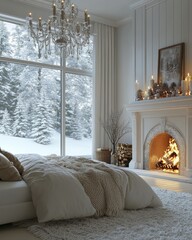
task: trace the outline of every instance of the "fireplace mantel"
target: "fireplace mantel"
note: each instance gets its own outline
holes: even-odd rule
[[[181,109],[192,108],[192,96],[181,96],[179,97],[170,97],[157,99],[151,100],[146,100],[136,101],[129,104],[128,105],[126,109],[131,112],[139,112],[163,110],[167,109],[168,110]]]
[[[127,111],[131,113],[132,117],[132,131],[133,157],[131,167],[139,169],[148,169],[144,166],[147,166],[149,159],[149,150],[150,142],[154,137],[163,132],[165,132],[174,137],[177,142],[179,146],[180,155],[180,175],[192,177],[192,150],[191,146],[192,138],[192,96],[182,96],[178,97],[170,97],[152,100],[148,100],[136,101],[127,105]]]

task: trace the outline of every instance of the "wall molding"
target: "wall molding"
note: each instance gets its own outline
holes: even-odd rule
[[[134,3],[130,4],[130,9],[133,10],[138,9],[136,8],[142,7],[155,1],[153,0],[137,0],[139,1],[134,1]]]

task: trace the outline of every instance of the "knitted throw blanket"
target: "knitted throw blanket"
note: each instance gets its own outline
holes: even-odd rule
[[[59,165],[68,168],[73,175],[78,179],[83,186],[86,193],[89,197],[93,206],[96,210],[96,216],[102,216],[104,215],[109,216],[113,216],[118,214],[119,210],[124,209],[125,196],[128,179],[126,174],[122,170],[112,167],[114,166],[107,165],[103,163],[97,162],[83,158],[79,158],[75,159],[71,157],[67,157],[63,160],[58,162]]]

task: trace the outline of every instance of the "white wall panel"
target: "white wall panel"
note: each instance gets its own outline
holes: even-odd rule
[[[188,10],[189,5],[189,1],[192,1],[190,0],[184,0],[180,1],[182,2],[182,12],[181,10],[182,16],[182,30],[181,34],[182,38],[182,42],[185,42],[185,71],[188,72],[190,68],[188,58],[189,60],[189,51],[190,47],[189,40],[189,32],[188,30],[190,25],[189,24],[189,8]]]
[[[144,7],[139,8],[135,10],[136,14],[136,30],[135,41],[136,63],[135,70],[137,78],[143,79],[143,90],[145,90],[149,83],[152,73],[154,76],[157,80],[158,70],[158,50],[162,48],[183,42],[185,43],[185,73],[186,75],[189,71],[192,75],[192,6],[192,0],[156,0]]]
[[[166,32],[167,26],[167,18],[166,9],[167,5],[166,1],[163,1],[159,6],[159,48],[163,48],[167,46],[167,39],[166,35],[167,36]]]
[[[146,79],[145,90],[147,90],[147,88],[149,85],[149,81],[153,72],[153,47],[151,45],[153,42],[153,15],[152,8],[151,8],[147,10],[146,19],[146,52]]]
[[[167,46],[172,45],[174,42],[174,1],[172,0],[168,0],[167,3],[167,7],[166,11],[167,17],[167,30],[165,34],[167,34]]]
[[[173,31],[174,29],[173,35],[174,33],[174,39],[173,37],[174,44],[176,44],[182,42],[182,1],[180,0],[174,0],[174,20],[173,18],[174,22],[174,27]]]
[[[153,12],[153,40],[152,44],[153,52],[153,59],[152,74],[153,74],[155,79],[157,79],[157,72],[158,58],[158,54],[159,44],[160,46],[159,42],[159,38],[160,34],[159,29],[159,18],[160,20],[159,11],[159,5],[155,5],[152,10]]]
[[[145,74],[143,70],[145,65],[144,63],[145,57],[144,59],[145,45],[145,41],[144,36],[145,31],[143,23],[145,23],[144,21],[145,11],[143,11],[143,8],[141,8],[136,11],[135,31],[135,56],[136,72],[134,81],[137,80],[139,81],[140,87],[140,88],[144,88]]]
[[[189,18],[188,22],[189,21],[188,29],[189,35],[188,44],[188,48],[189,54],[187,59],[186,60],[186,61],[188,65],[187,73],[188,72],[190,72],[192,75],[192,0],[189,0],[188,3],[188,17],[189,15],[188,20]]]

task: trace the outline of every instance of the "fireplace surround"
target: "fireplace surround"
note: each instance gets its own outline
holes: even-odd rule
[[[183,96],[179,97],[175,97],[165,98],[153,100],[148,100],[136,101],[131,103],[127,106],[127,110],[131,113],[132,117],[132,143],[133,147],[132,152],[132,167],[138,169],[145,169],[149,170],[151,165],[150,152],[150,145],[153,139],[162,133],[166,133],[175,139],[177,143],[179,150],[179,157],[180,161],[179,168],[179,174],[188,177],[192,178],[192,96]],[[162,146],[162,141],[159,141],[159,146]]]

